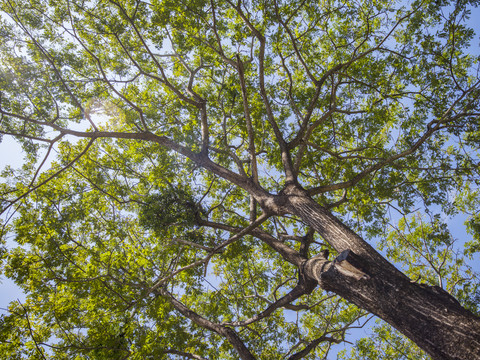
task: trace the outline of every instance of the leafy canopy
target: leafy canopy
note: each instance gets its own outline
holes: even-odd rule
[[[477,37],[469,19],[477,1],[418,0],[414,1],[230,1],[0,0],[0,134],[17,138],[25,154],[22,168],[5,168],[0,189],[2,212],[2,273],[26,292],[25,302],[12,301],[0,319],[0,352],[8,358],[109,359],[182,358],[237,359],[233,344],[207,324],[212,323],[234,328],[248,349],[260,359],[289,358],[325,358],[334,345],[348,340],[350,329],[363,325],[367,314],[339,298],[318,290],[281,307],[274,305],[297,285],[299,271],[268,244],[272,237],[307,258],[326,248],[336,251],[297,217],[266,214],[249,190],[252,183],[275,195],[290,181],[297,181],[321,204],[386,253],[387,257],[416,281],[441,286],[478,314],[478,275],[469,266],[480,251],[479,179],[480,101],[479,57],[472,51]],[[387,326],[379,324],[372,338],[361,340],[348,358],[393,358],[403,353],[422,359],[421,351]],[[457,240],[448,227],[449,215],[466,219],[470,238]],[[175,300],[208,321],[202,325],[180,311]]]

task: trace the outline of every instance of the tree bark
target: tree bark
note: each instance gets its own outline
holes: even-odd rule
[[[318,204],[301,190],[292,188],[284,192],[285,199],[283,206],[287,212],[299,217],[313,228],[341,254],[332,262],[320,255],[310,259],[303,265],[303,274],[308,279],[315,279],[323,289],[334,292],[346,300],[386,321],[409,338],[436,360],[480,360],[480,319],[461,306],[457,300],[440,287],[423,285],[415,283],[398,270],[365,241],[325,209]]]

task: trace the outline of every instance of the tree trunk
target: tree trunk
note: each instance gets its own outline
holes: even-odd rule
[[[341,254],[332,262],[320,256],[309,259],[303,266],[304,276],[315,279],[323,289],[336,293],[348,301],[386,321],[414,342],[434,359],[480,360],[480,319],[464,308],[453,297],[440,287],[423,285],[412,282],[409,278],[399,271],[366,242],[340,221],[297,188],[284,193],[287,199],[283,206],[288,213],[298,216],[312,227]]]

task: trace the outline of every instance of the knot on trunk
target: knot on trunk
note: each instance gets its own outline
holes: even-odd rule
[[[357,280],[367,280],[371,278],[364,270],[361,258],[354,253],[353,251],[349,250],[345,250],[338,255],[333,261],[333,265],[338,271],[347,276],[355,278]]]
[[[327,259],[327,253],[323,251],[319,254],[306,261],[303,267],[306,276],[314,279],[320,283],[327,278],[330,280],[335,280],[339,274],[358,280],[366,280],[370,279],[370,275],[365,272],[362,260],[351,250],[345,250],[338,255],[332,262]]]

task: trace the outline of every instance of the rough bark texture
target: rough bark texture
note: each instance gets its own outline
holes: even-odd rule
[[[350,302],[376,315],[390,324],[407,336],[434,359],[480,360],[480,319],[464,308],[449,294],[439,287],[422,285],[412,282],[409,278],[399,271],[359,236],[309,197],[294,189],[284,195],[287,199],[283,205],[287,212],[298,216],[312,227],[341,254],[332,262],[321,256],[314,257],[306,262],[303,267],[305,276],[316,280],[322,288],[335,293]]]

